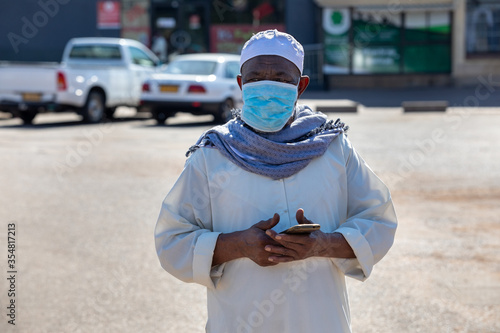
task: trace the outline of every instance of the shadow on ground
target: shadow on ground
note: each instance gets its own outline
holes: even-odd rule
[[[39,130],[57,128],[65,127],[88,126],[92,126],[97,124],[86,123],[81,120],[75,119],[68,120],[68,117],[64,117],[63,119],[49,122],[45,119],[41,120],[43,121],[38,123],[36,118],[33,124],[28,124],[30,125],[23,124],[21,120],[17,118],[18,123],[14,124],[10,123],[6,124],[2,124],[2,121],[13,120],[17,119],[15,117],[5,117],[1,116],[0,119],[0,129],[14,129]],[[138,115],[139,116],[127,117],[118,117],[104,120],[101,124],[114,123],[122,123],[140,120],[148,120],[151,118]],[[51,120],[56,119],[52,117]]]
[[[464,87],[424,87],[406,88],[378,89],[374,88],[366,89],[333,89],[328,91],[312,90],[306,90],[301,97],[303,99],[348,99],[359,103],[367,107],[401,107],[402,102],[407,101],[447,101],[450,107],[496,107],[500,106],[500,82],[496,85],[486,85],[478,82],[478,86]]]
[[[0,129],[14,129],[37,130],[68,127],[74,127],[93,126],[97,124],[86,123],[77,117],[70,113],[64,116],[54,113],[50,114],[50,119],[42,115],[35,119],[33,124],[27,125],[23,124],[20,118],[13,117],[8,113],[0,112]],[[135,115],[119,116],[104,120],[101,124],[107,124],[124,123],[136,121],[145,122],[135,127],[150,128],[184,128],[201,127],[214,126],[220,124],[201,115],[199,119],[190,117],[186,118],[182,115],[169,118],[165,124],[158,124],[152,121],[151,116],[142,113]],[[11,122],[16,120],[16,124]]]

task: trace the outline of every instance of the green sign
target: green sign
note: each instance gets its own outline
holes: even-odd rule
[[[325,39],[324,46],[324,70],[325,74],[347,74],[349,71],[349,31],[351,27],[351,23],[349,9],[345,8],[346,9],[323,9],[323,27]]]

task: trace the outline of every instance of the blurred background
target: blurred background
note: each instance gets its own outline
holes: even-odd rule
[[[171,55],[201,52],[220,52],[239,53],[242,46],[252,33],[272,27],[290,33],[304,45],[307,57],[305,73],[312,77],[312,89],[352,88],[438,86],[461,86],[475,84],[479,75],[500,74],[500,2],[493,0],[293,0],[124,0],[120,1],[80,0],[21,0],[2,3],[1,19],[0,61],[60,61],[65,44],[71,37],[119,37],[135,39],[155,50],[165,63]]]

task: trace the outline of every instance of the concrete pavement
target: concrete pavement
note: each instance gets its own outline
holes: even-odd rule
[[[154,120],[136,117],[127,110],[118,110],[118,120],[108,124],[82,125],[74,114],[41,114],[33,126],[21,126],[20,119],[0,119],[0,181],[2,192],[0,204],[0,274],[1,332],[29,333],[122,332],[202,333],[206,319],[206,297],[204,288],[177,280],[161,269],[154,248],[153,230],[162,200],[182,169],[185,160],[184,153],[202,132],[213,125],[209,116],[195,118],[184,114],[168,120],[166,126],[156,126]],[[349,137],[355,148],[391,190],[399,220],[395,243],[387,256],[375,266],[372,276],[364,283],[347,278],[353,331],[357,333],[383,333],[452,332],[491,333],[500,331],[500,257],[500,148],[500,110],[451,108],[445,113],[403,114],[399,108],[361,108],[358,113],[328,115],[334,119],[339,116],[350,126]],[[16,327],[7,323],[7,238],[8,224],[16,224],[17,264]]]

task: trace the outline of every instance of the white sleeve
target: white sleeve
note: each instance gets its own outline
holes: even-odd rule
[[[350,259],[333,259],[335,263],[346,275],[361,280],[368,279],[374,265],[383,258],[393,244],[397,224],[397,220],[390,193],[384,183],[379,179],[365,162],[356,152],[347,139],[341,134],[342,147],[346,162],[347,190],[347,219],[335,232],[341,233],[354,251],[356,258]]]
[[[212,232],[212,225],[209,187],[204,165],[203,154],[199,149],[193,153],[187,161],[183,171],[163,202],[160,214],[155,229],[155,241],[157,254],[163,269],[182,281],[197,283],[213,289],[222,274],[222,266],[211,268],[213,255],[219,232]]]

